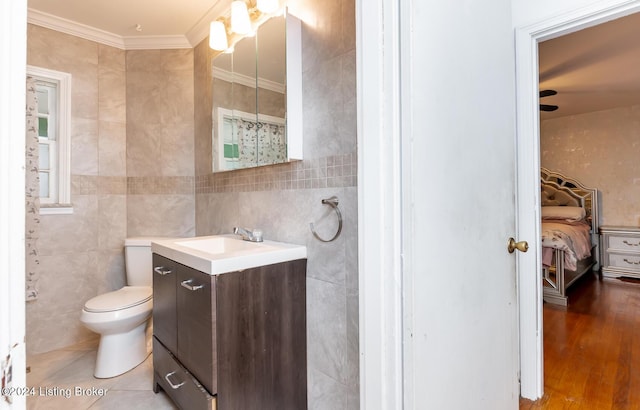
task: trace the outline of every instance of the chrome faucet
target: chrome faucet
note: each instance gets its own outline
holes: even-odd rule
[[[243,240],[254,242],[262,242],[263,240],[262,231],[258,229],[251,230],[239,227],[233,227],[233,233],[241,236]]]

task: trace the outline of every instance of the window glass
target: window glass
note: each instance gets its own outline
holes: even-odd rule
[[[40,171],[39,174],[39,180],[40,196],[43,197],[47,198],[50,196],[49,183],[49,173],[47,172]]]
[[[47,144],[39,144],[39,169],[42,170],[47,170],[47,172],[50,168],[50,152],[49,145]]]
[[[44,117],[39,117],[38,120],[39,127],[38,130],[38,134],[40,137],[47,138],[48,136],[48,118]]]
[[[55,136],[57,133],[56,127],[58,114],[57,105],[58,85],[39,78],[36,82],[36,87],[38,103],[38,115],[39,155],[40,195],[41,203],[54,203],[58,202],[58,184],[59,182],[55,176],[59,167],[59,160],[56,153],[57,142]]]
[[[43,87],[41,83],[39,83],[37,88],[38,110],[38,114],[49,114],[49,94],[48,96],[49,91],[47,88]]]

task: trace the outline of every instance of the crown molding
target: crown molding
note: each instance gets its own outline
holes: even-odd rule
[[[248,87],[255,88],[257,87],[269,90],[283,94],[285,93],[285,88],[284,84],[261,78],[258,78],[257,83],[255,78],[247,75],[240,74],[236,72],[232,72],[216,67],[213,71],[213,77],[231,83],[237,83]]]
[[[138,50],[161,49],[178,49],[193,48],[193,47],[184,35],[175,35],[173,36],[139,36],[123,37],[125,46],[124,50]]]
[[[121,49],[125,49],[125,45],[122,37],[113,34],[108,32],[85,25],[66,19],[61,18],[53,15],[29,8],[27,14],[27,22],[36,25],[64,33],[72,35]]]
[[[124,37],[70,20],[29,8],[27,14],[27,22],[36,25],[106,45],[125,50],[156,49],[169,49],[192,48],[193,46],[186,36],[181,35],[167,36],[132,36]],[[200,19],[205,23],[204,19]]]

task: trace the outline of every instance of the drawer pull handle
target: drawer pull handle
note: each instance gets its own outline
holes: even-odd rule
[[[173,371],[165,375],[165,379],[173,389],[177,389],[184,385],[185,383],[184,381],[175,385],[170,379],[170,377],[174,375],[177,372]]]
[[[640,262],[636,262],[630,261],[629,260],[625,258],[624,260],[623,258],[624,262],[625,262],[632,265],[640,265]]]
[[[181,282],[181,286],[189,290],[194,291],[201,289],[205,286],[203,285],[193,285],[191,284],[193,280],[194,279],[190,279]]]
[[[629,246],[640,246],[640,243],[631,243],[626,240],[623,240],[623,243]]]
[[[162,266],[159,266],[154,268],[154,272],[161,275],[166,275],[172,273],[172,270],[168,269],[166,269]]]

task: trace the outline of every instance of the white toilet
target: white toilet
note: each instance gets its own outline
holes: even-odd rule
[[[152,309],[152,264],[151,241],[160,238],[139,237],[125,239],[125,264],[127,285],[120,289],[97,296],[87,301],[84,306],[80,319],[84,326],[101,335],[94,374],[95,378],[109,378],[125,373],[144,361],[150,353],[150,345],[147,340],[147,326],[150,321]]]

